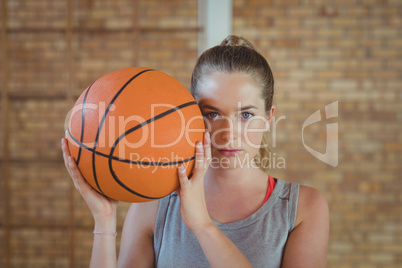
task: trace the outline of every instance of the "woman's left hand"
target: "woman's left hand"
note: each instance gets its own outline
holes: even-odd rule
[[[204,186],[204,177],[209,165],[211,161],[211,144],[209,132],[204,133],[204,143],[198,142],[196,146],[195,163],[195,167],[193,171],[193,174],[190,179],[187,176],[183,165],[178,168],[180,187],[177,191],[181,202],[181,211],[182,217],[186,225],[193,233],[204,228],[213,223],[208,213],[205,199]]]

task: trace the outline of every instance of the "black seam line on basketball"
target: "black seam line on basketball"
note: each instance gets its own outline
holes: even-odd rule
[[[154,197],[146,196],[137,192],[130,188],[121,181],[115,173],[112,167],[111,158],[109,158],[109,166],[110,172],[112,176],[118,184],[129,192],[137,196],[148,199],[159,199],[163,197],[163,196],[158,197]]]
[[[122,134],[118,137],[112,146],[111,151],[109,155],[112,156],[117,145],[120,141],[122,139],[127,135],[142,127],[168,115],[176,111],[189,106],[195,105],[198,104],[194,101],[192,101],[180,105],[170,109],[147,120],[147,121],[141,123],[133,127]]]
[[[95,150],[82,143],[72,136],[72,135],[69,129],[68,132],[71,138],[76,144],[80,146],[80,148],[93,152],[95,151],[95,154],[102,156],[106,158],[110,158],[113,160],[125,163],[140,165],[155,166],[161,166],[176,165],[185,163],[191,161],[195,159],[195,156],[180,161],[166,162],[146,162],[123,159],[114,156],[110,156],[108,155]]]
[[[118,144],[121,139],[130,133],[140,128],[140,127],[144,126],[165,116],[173,112],[189,106],[195,105],[198,104],[194,101],[190,102],[188,102],[175,107],[155,116],[140,124],[130,129],[121,135],[119,137],[114,143],[111,149],[109,156],[112,156],[117,144]],[[115,173],[112,166],[112,160],[113,159],[109,158],[109,170],[112,176],[117,183],[124,188],[129,192],[138,196],[149,199],[158,199],[162,197],[152,197],[146,196],[135,191],[130,188],[121,181]]]
[[[112,158],[111,158],[113,154],[117,144],[119,143],[122,138],[134,131],[142,127],[167,115],[183,108],[198,104],[194,101],[190,102],[188,102],[175,107],[153,117],[128,130],[124,133],[118,137],[118,138],[114,143],[111,149],[109,156],[109,170],[112,176],[117,183],[131,193],[144,198],[153,199],[158,199],[162,197],[151,197],[145,196],[133,190],[123,183],[118,177],[115,173],[112,166]],[[191,157],[193,158],[188,161],[190,161],[196,157]]]
[[[148,69],[138,73],[128,80],[120,89],[115,95],[109,104],[102,118],[99,126],[97,132],[95,140],[93,149],[94,149],[96,148],[100,133],[101,130],[111,108],[113,104],[121,93],[127,86],[129,84],[136,78],[142,74],[149,71],[153,71],[152,69]],[[92,166],[94,179],[99,191],[103,193],[98,182],[96,174],[95,159],[95,150],[94,150],[92,156]]]
[[[85,94],[83,102],[82,113],[82,119],[81,134],[80,141],[82,144],[83,140],[84,133],[85,119],[85,107],[87,96],[93,84],[93,82],[89,87],[86,93]],[[76,163],[78,167],[78,165],[80,160],[81,152],[81,147],[79,147],[78,155],[77,158]]]

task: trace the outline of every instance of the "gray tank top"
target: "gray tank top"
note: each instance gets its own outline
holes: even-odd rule
[[[226,224],[215,222],[217,226],[238,248],[254,267],[280,267],[285,246],[289,235],[294,228],[296,219],[297,204],[299,192],[299,184],[289,183],[282,180],[277,180],[276,185],[271,195],[265,204],[253,214],[244,219]],[[194,234],[186,226],[181,216],[180,207],[180,200],[176,192],[161,199],[160,203],[155,227],[154,240],[155,262],[156,267],[210,267],[208,262]]]

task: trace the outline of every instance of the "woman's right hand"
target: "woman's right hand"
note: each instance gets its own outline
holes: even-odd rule
[[[63,138],[61,141],[62,148],[64,161],[66,168],[72,179],[76,189],[78,190],[88,206],[93,216],[95,221],[95,225],[100,225],[105,226],[106,223],[112,221],[114,224],[116,221],[117,209],[118,201],[108,198],[102,195],[92,188],[91,185],[86,182],[76,164],[74,158],[70,154],[68,146],[68,142],[67,138]]]

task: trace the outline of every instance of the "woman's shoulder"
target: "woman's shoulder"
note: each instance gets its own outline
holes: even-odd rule
[[[313,219],[319,217],[327,217],[329,209],[327,201],[325,197],[321,192],[314,188],[309,186],[300,185],[299,190],[298,202],[297,211],[296,226],[307,219]]]
[[[309,186],[301,185],[300,184],[299,197],[299,203],[302,207],[306,206],[310,208],[317,206],[327,205],[327,201],[325,197],[321,192],[314,188]]]
[[[329,213],[328,204],[323,194],[311,187],[300,185],[297,212],[296,224],[288,239],[284,254],[282,265],[286,267],[300,266],[307,267],[325,267],[329,235]]]

